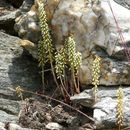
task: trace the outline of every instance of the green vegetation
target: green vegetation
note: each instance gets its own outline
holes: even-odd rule
[[[82,64],[82,57],[80,52],[76,52],[76,44],[74,40],[74,36],[68,36],[68,37],[65,41],[65,45],[61,48],[58,50],[55,49],[52,43],[53,43],[49,30],[49,28],[47,22],[46,12],[45,12],[43,3],[38,2],[39,8],[39,16],[41,28],[42,35],[42,39],[38,44],[39,67],[43,68],[42,69],[43,77],[42,75],[43,83],[43,87],[44,85],[44,70],[45,64],[49,62],[51,66],[51,70],[54,78],[54,80],[58,88],[60,89],[65,101],[67,102],[70,98],[70,96],[71,96],[77,93],[80,93],[79,80],[78,76],[79,74],[79,70]],[[93,89],[93,93],[95,101],[96,101],[97,97],[98,87],[100,83],[101,62],[101,58],[99,56],[95,55],[95,58],[93,62],[92,79]],[[120,130],[123,124],[123,92],[122,88],[119,88],[117,94],[118,99],[117,106],[117,125],[119,126],[119,130]]]
[[[44,85],[44,69],[45,65],[49,60],[49,62],[51,66],[51,70],[54,78],[55,84],[56,82],[57,87],[59,87],[64,97],[67,98],[75,94],[80,92],[78,76],[78,71],[81,66],[82,61],[81,54],[80,52],[76,52],[75,44],[76,44],[73,38],[73,36],[69,36],[66,41],[65,46],[59,50],[58,51],[54,49],[52,42],[52,39],[50,34],[49,29],[47,22],[47,18],[46,13],[44,9],[44,4],[39,2],[38,3],[39,17],[42,35],[42,39],[38,44],[38,54],[39,60],[38,58],[39,63],[39,67],[43,68],[42,69],[42,75],[43,87]],[[68,74],[70,70],[71,75],[71,79],[69,78],[67,78],[67,72]],[[70,79],[71,83],[68,83]],[[70,88],[68,87],[69,85],[67,84],[70,84]],[[54,64],[55,62],[55,66],[54,68]],[[60,80],[59,82],[57,81]],[[60,81],[60,85],[59,83]]]
[[[100,57],[96,55],[95,58],[95,60],[93,62],[93,67],[92,80],[92,84],[94,85],[93,90],[94,98],[96,102],[97,97],[98,87],[99,83],[100,84],[99,80],[100,76],[100,65],[101,67],[100,63],[101,59]]]

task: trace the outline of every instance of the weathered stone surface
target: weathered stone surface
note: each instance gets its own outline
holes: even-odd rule
[[[1,127],[0,126],[0,130],[7,130],[5,128]]]
[[[38,91],[40,87],[41,82],[40,81],[40,76],[38,73],[37,64],[30,56],[26,55],[25,54],[22,47],[20,47],[19,43],[21,39],[8,35],[4,33],[0,32],[0,121],[4,122],[8,122],[12,121],[14,122],[16,121],[18,117],[17,116],[19,112],[19,104],[21,103],[13,100],[18,100],[18,98],[16,94],[10,91],[10,87],[11,89],[15,89],[19,84],[23,89],[27,89],[33,91]]]
[[[18,31],[19,36],[23,38],[23,39],[27,39],[34,42],[37,42],[40,36],[40,28],[38,18],[35,11],[29,11],[28,13],[24,14],[22,15],[24,16],[20,16],[14,21],[16,22],[15,26],[15,30]]]
[[[20,45],[24,48],[31,54],[33,58],[38,59],[38,48],[34,43],[29,41],[30,40],[21,40],[20,43]]]
[[[16,21],[15,28],[15,29],[18,33],[21,38],[29,40],[36,43],[41,39],[41,30],[39,25],[38,10],[37,4],[36,0],[35,1],[35,2],[34,4],[34,0],[26,0],[22,3],[24,4],[20,7],[20,11],[17,13],[17,17],[15,21]],[[42,1],[45,2],[46,6],[45,6],[47,14],[49,21],[51,20],[56,9],[60,0],[49,0],[47,1],[48,2]]]
[[[98,129],[107,128],[112,128],[116,127],[116,123],[117,119],[116,115],[117,111],[116,107],[117,105],[117,89],[119,88],[113,87],[99,87],[99,90],[97,94],[96,102],[94,102],[94,97],[92,93],[92,89],[83,91],[82,93],[75,95],[72,97],[71,98],[72,101],[78,103],[82,104],[82,105],[87,107],[91,107],[95,110],[94,111],[93,117],[95,118],[95,122],[96,126]],[[123,108],[124,114],[123,112],[124,120],[124,126],[130,126],[130,115],[129,117],[130,109],[130,101],[129,103],[130,95],[130,87],[123,87],[124,97],[123,101],[124,103]]]
[[[23,128],[18,125],[14,123],[5,124],[1,122],[0,123],[0,130],[32,130],[34,129],[24,128]],[[8,124],[8,129],[6,129],[6,128]]]
[[[0,98],[0,110],[2,110],[6,112],[6,113],[12,115],[10,114],[15,115],[16,115],[16,117],[19,112],[20,108],[20,102],[12,100]],[[5,122],[3,118],[0,118],[1,123],[2,122]],[[5,119],[7,123],[10,119],[9,116],[7,119]]]
[[[102,49],[98,48],[97,48],[93,51],[91,51],[95,54],[99,54],[97,55],[101,56],[101,63],[100,61],[101,67],[100,80],[100,84],[107,85],[115,85],[126,84],[126,85],[130,84],[130,67],[127,61],[123,61],[115,59],[113,59],[109,57],[108,56]],[[82,65],[80,72],[80,73],[79,77],[82,84],[91,84],[92,80],[92,68],[93,70],[92,65],[94,60],[94,56],[92,55],[90,55],[86,60],[85,59],[86,63]]]
[[[19,10],[14,9],[13,6],[8,3],[4,0],[1,0],[0,3],[0,30],[12,35],[15,35],[16,33],[14,30],[14,24],[16,16],[15,16],[18,11]]]
[[[31,8],[34,3],[34,0],[24,0],[22,4],[18,10],[19,10],[19,11],[16,16],[19,17],[19,16],[27,13]]]
[[[53,35],[53,39],[57,47],[59,47],[64,43],[65,39],[71,32],[74,36],[76,43],[77,50],[82,53],[83,64],[81,68],[80,75],[80,82],[83,84],[91,84],[92,76],[91,78],[92,70],[93,54],[99,55],[102,59],[101,74],[100,84],[109,85],[126,84],[130,84],[130,73],[129,75],[130,69],[128,63],[128,59],[130,58],[125,55],[126,48],[123,44],[122,46],[122,42],[119,38],[119,34],[117,32],[117,28],[109,6],[108,1],[104,0],[95,2],[94,4],[90,3],[86,4],[84,0],[72,0],[54,1],[48,0],[46,4],[48,8],[52,8],[52,10],[55,10],[51,12],[46,9],[47,13],[50,12],[50,15],[48,15],[51,31]],[[40,38],[40,30],[38,22],[37,9],[36,5],[34,4],[29,12],[23,15],[19,16],[16,20],[16,26],[19,36],[23,37],[24,39],[28,39],[36,43]],[[130,44],[129,46],[130,36],[129,38],[130,32],[130,11],[122,6],[111,0],[111,4],[115,15],[124,37],[124,42],[127,46],[127,53],[130,49]]]
[[[129,9],[130,9],[130,1],[128,0],[114,0],[114,1],[123,6]]]
[[[5,127],[5,124],[1,122],[0,123],[0,130],[7,130],[3,127]]]
[[[9,129],[7,130],[33,130],[28,128],[23,128],[16,124],[12,123],[9,124]]]
[[[57,123],[53,122],[48,123],[45,127],[47,130],[62,130],[64,128],[62,126]]]
[[[94,4],[92,8],[87,8],[89,7],[85,6],[84,1],[80,1],[80,5],[79,6],[79,1],[67,0],[69,1],[61,1],[58,7],[59,7],[57,11],[55,13],[52,20],[53,32],[55,36],[56,42],[61,44],[61,43],[64,39],[64,37],[68,36],[70,32],[71,33],[74,34],[76,42],[77,42],[77,50],[81,52],[82,54],[83,60],[83,64],[80,73],[80,82],[83,84],[91,84],[92,77],[91,76],[92,72],[92,68],[93,56],[90,54],[93,53],[98,55],[102,57],[101,70],[101,76],[100,83],[103,84],[107,85],[126,84],[130,84],[130,80],[128,60],[125,54],[124,55],[125,47],[122,47],[121,42],[118,36],[117,29],[117,28],[114,23],[115,23],[114,19],[107,1],[106,0],[102,0],[100,4]],[[130,19],[129,20],[130,15],[130,11],[127,9],[117,4],[113,1],[111,1],[112,6],[116,17],[120,27],[121,27],[123,36],[124,36],[125,41],[124,41],[130,50],[128,41],[130,41],[129,35],[130,23],[129,25]],[[121,10],[121,13],[120,11],[116,10]],[[126,14],[125,16],[123,15]]]
[[[5,9],[14,8],[8,3],[6,3],[8,2],[4,0],[0,0],[0,9]],[[2,13],[2,12],[1,11],[1,13]],[[1,14],[0,13],[0,15],[1,15]]]
[[[16,17],[17,10],[13,11],[8,11],[7,14],[5,14],[1,16],[0,17],[0,25],[3,24],[7,24],[13,22],[14,22],[14,21]]]
[[[3,122],[7,122],[5,123],[10,122],[16,122],[18,120],[18,116],[16,115],[10,114],[8,113],[4,110],[0,110],[0,121]],[[11,101],[10,100],[10,102],[11,102]]]

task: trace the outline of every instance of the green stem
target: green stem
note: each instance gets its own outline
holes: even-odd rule
[[[51,65],[51,69],[54,80],[57,86],[58,88],[59,86],[59,85],[56,78],[53,65],[51,61],[50,63]]]
[[[70,96],[66,89],[64,84],[63,83],[62,78],[60,76],[60,81],[63,89],[69,98],[70,98]]]
[[[78,88],[76,82],[74,71],[73,69],[72,72],[72,77],[74,85],[74,90],[75,88],[76,93],[80,93]]]
[[[44,66],[42,66],[42,83],[43,89],[45,89],[45,85],[44,78]]]
[[[80,94],[80,92],[79,81],[79,77],[77,72],[77,87]]]

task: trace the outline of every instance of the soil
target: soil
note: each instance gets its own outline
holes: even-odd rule
[[[26,99],[23,104],[22,108],[19,115],[19,124],[23,127],[39,130],[45,130],[46,125],[50,122],[55,122],[63,126],[63,130],[86,130],[86,128],[90,130],[92,130],[94,126],[91,121],[90,121],[85,117],[82,115],[63,106],[59,104],[58,105],[54,105],[54,104],[54,101],[53,103],[45,103],[38,101],[35,99]],[[92,111],[88,110],[87,108],[83,108],[82,110],[84,113],[87,112],[86,114],[92,115]]]

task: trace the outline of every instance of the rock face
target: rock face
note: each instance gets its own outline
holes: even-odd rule
[[[13,123],[9,123],[8,125],[8,129],[6,129],[7,125],[1,122],[0,123],[0,130],[31,130],[33,129],[23,128],[18,125]]]
[[[38,11],[37,4],[36,0],[25,0],[20,8],[19,12],[17,14],[17,20],[16,18],[15,22],[16,20],[15,29],[18,33],[21,38],[29,40],[36,43],[41,39],[41,30],[39,24]],[[53,0],[55,1],[50,0],[48,1],[47,2],[46,7],[48,19],[51,20],[53,16],[53,14],[60,0]],[[45,2],[43,0],[41,1]]]
[[[17,8],[20,7],[21,3],[22,5],[23,0],[6,0],[13,5],[13,6]]]
[[[4,15],[0,17],[0,24],[8,24],[12,22],[14,22],[14,21],[16,17],[15,16],[17,12],[17,10],[13,11],[11,11],[6,14],[4,14]]]
[[[40,81],[40,75],[38,74],[37,63],[29,56],[25,55],[24,51],[23,51],[22,47],[20,47],[19,43],[21,39],[20,39],[16,37],[10,36],[4,33],[0,32],[0,121],[3,122],[9,122],[13,121],[14,122],[16,121],[18,117],[17,116],[19,112],[20,106],[20,102],[14,100],[18,100],[18,99],[17,95],[10,91],[10,88],[14,89],[19,85],[25,89],[27,89],[33,91],[38,91],[40,87],[41,82]]]
[[[16,17],[16,13],[19,11],[14,8],[13,7],[13,6],[8,3],[4,0],[1,0],[0,3],[0,30],[4,30],[7,34],[8,33],[12,35],[15,35],[16,33],[14,30],[14,25]]]
[[[128,0],[114,0],[114,1],[127,8],[130,9],[130,1]]]
[[[15,30],[18,31],[19,36],[23,38],[23,39],[27,39],[34,42],[38,41],[40,34],[40,28],[38,19],[37,12],[32,10],[28,11],[28,9],[30,6],[31,4],[32,6],[32,1],[25,1],[25,4],[24,2],[19,13],[20,15],[20,13],[23,14],[18,17],[17,18],[15,21],[16,22],[15,26]],[[29,33],[28,31],[29,29]]]
[[[62,130],[64,128],[62,126],[57,123],[51,122],[47,124],[46,127],[47,130]]]
[[[71,98],[72,101],[78,103],[82,104],[83,106],[90,107],[94,109],[94,112],[93,117],[95,118],[95,122],[97,129],[103,129],[103,128],[107,129],[107,128],[111,129],[116,127],[117,115],[116,117],[117,109],[116,110],[117,102],[117,88],[113,87],[99,87],[99,90],[97,94],[97,99],[96,103],[94,103],[94,99],[92,93],[92,89],[90,90],[86,90],[79,94],[72,97]],[[124,101],[123,110],[123,115],[124,119],[123,119],[125,127],[130,126],[130,119],[129,115],[130,111],[130,101],[129,103],[130,95],[130,87],[123,87],[124,96],[123,103]]]
[[[83,64],[80,73],[80,82],[83,84],[91,84],[91,78],[93,57],[92,54],[96,54],[100,56],[101,56],[102,60],[101,67],[101,75],[100,84],[109,85],[126,84],[130,84],[130,78],[129,71],[130,71],[127,59],[124,53],[125,50],[123,46],[122,48],[121,42],[118,36],[117,29],[117,28],[114,23],[115,23],[114,19],[107,1],[103,0],[96,4],[96,2],[92,7],[88,7],[84,2],[80,0],[80,4],[79,6],[79,1],[67,0],[69,1],[64,1],[60,2],[58,10],[55,13],[52,20],[53,32],[55,35],[56,43],[60,43],[60,45],[63,40],[64,42],[64,37],[68,36],[70,32],[71,33],[74,34],[76,42],[77,42],[77,50],[81,52],[82,54],[83,60]],[[128,40],[129,41],[130,40],[128,36],[130,32],[130,27],[129,23],[130,11],[127,9],[117,4],[113,1],[111,1],[112,6],[115,14],[123,33],[125,41],[124,42],[129,46]],[[121,12],[116,10],[122,10]],[[124,16],[124,14],[128,14]]]
[[[53,35],[54,42],[57,43],[56,46],[59,47],[64,43],[65,39],[69,34],[73,34],[77,44],[76,46],[78,51],[82,53],[83,64],[81,68],[80,75],[80,82],[83,84],[91,84],[91,79],[93,56],[94,54],[98,55],[102,58],[101,69],[101,75],[100,84],[109,85],[126,84],[130,84],[130,70],[128,62],[129,56],[127,57],[124,53],[129,53],[130,47],[129,43],[130,39],[129,37],[130,33],[130,11],[122,6],[111,0],[111,4],[115,15],[124,37],[124,41],[125,45],[123,45],[121,41],[117,32],[117,28],[109,6],[107,0],[96,1],[93,3],[87,3],[83,0],[70,0],[54,1],[48,0],[46,4],[48,8],[53,7],[54,11],[51,12],[46,9],[47,14],[50,13],[50,15],[48,15],[51,31]],[[37,14],[36,5],[34,4],[31,9],[31,10],[20,16],[16,20],[16,29],[21,37],[25,39],[28,39],[36,43],[40,39],[39,34],[40,34],[40,30],[38,22],[38,18]],[[122,11],[116,11],[120,9]],[[127,44],[127,50],[125,49]]]

